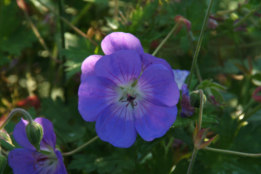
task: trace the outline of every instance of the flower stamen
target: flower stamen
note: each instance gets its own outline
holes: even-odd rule
[[[35,164],[33,166],[34,170],[37,170],[36,165],[37,164],[40,166],[44,165],[44,162],[49,159],[45,156],[43,155],[36,156],[38,155],[35,153],[32,154],[32,155],[35,160],[33,161],[28,162],[28,164],[33,163]],[[41,162],[43,163],[40,163]]]
[[[126,105],[127,108],[128,106],[131,102],[131,105],[132,107],[137,106],[137,102],[135,101],[133,100],[135,100],[137,96],[135,95],[134,97],[131,95],[127,93],[127,100],[120,101],[123,102],[128,102]]]

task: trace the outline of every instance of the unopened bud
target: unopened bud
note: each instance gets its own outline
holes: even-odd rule
[[[0,155],[0,174],[2,174],[6,166],[7,162],[7,160],[4,156]]]
[[[190,102],[192,107],[199,108],[200,106],[200,93],[199,95],[198,91],[193,91],[190,95]],[[203,93],[203,102],[205,103],[207,100],[205,95]]]
[[[199,92],[195,92],[195,91],[191,93],[190,96],[190,102],[192,107],[199,108],[200,104],[200,97],[198,93]]]
[[[197,149],[201,149],[206,147],[210,145],[211,142],[216,141],[214,140],[218,138],[218,135],[217,135],[206,141],[203,140],[207,137],[206,136],[208,131],[208,129],[201,129],[200,131],[196,122],[196,126],[194,130],[193,135],[194,147]]]
[[[256,88],[254,92],[253,93],[252,97],[255,101],[260,102],[261,102],[261,86],[257,88]]]
[[[217,28],[218,24],[218,23],[215,19],[209,18],[207,23],[207,27],[211,29],[213,29]]]
[[[25,11],[28,12],[28,9],[26,4],[24,0],[16,0],[17,4],[19,7],[20,8]]]
[[[174,21],[179,24],[179,26],[177,29],[176,33],[178,33],[181,29],[182,25],[180,25],[180,24],[184,24],[187,29],[187,32],[190,32],[191,28],[191,22],[187,19],[180,15],[178,15],[174,17]]]
[[[42,126],[38,123],[33,121],[32,123],[28,123],[26,127],[26,132],[29,142],[38,150],[40,150],[40,143],[43,137],[43,131]]]

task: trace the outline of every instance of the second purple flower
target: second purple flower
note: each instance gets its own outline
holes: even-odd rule
[[[144,52],[140,42],[136,37],[127,33],[117,32],[109,35],[102,40],[102,46],[105,56],[93,55],[88,57],[82,64],[82,69],[81,84],[78,91],[79,99],[79,103],[78,108],[84,120],[92,122],[96,120],[96,130],[99,137],[104,141],[108,142],[117,147],[130,147],[136,140],[137,132],[145,141],[151,141],[156,138],[163,136],[175,121],[177,113],[177,109],[176,105],[179,100],[179,90],[174,78],[173,71],[168,63],[164,60],[153,56]]]

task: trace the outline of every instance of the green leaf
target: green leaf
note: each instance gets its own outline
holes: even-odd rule
[[[261,86],[261,73],[258,73],[252,76],[252,83],[258,86]]]
[[[3,129],[1,130],[0,131],[0,140],[3,140],[9,144],[13,146],[14,146],[10,137],[8,133]]]
[[[82,124],[86,124],[82,120],[77,108],[77,98],[70,98],[70,101],[67,106],[65,106],[61,99],[57,98],[54,102],[51,98],[47,98],[42,100],[42,105],[43,111],[42,109],[41,114],[51,120],[54,126],[55,130],[59,135],[59,137],[61,137],[67,142],[74,142],[75,140],[79,140],[84,134],[86,130],[86,127]]]
[[[181,140],[185,142],[191,149],[193,148],[193,144],[192,135],[189,135],[183,128],[179,127],[177,128],[175,128],[171,129],[171,133],[173,137]]]
[[[20,14],[20,10],[17,5],[15,0],[10,2],[12,3],[3,5],[4,7],[5,8],[1,8],[1,16],[6,16],[1,18],[0,23],[1,28],[0,33],[0,41],[1,45],[0,50],[2,52],[8,52],[9,54],[17,56],[21,54],[21,53],[24,49],[32,46],[33,42],[37,41],[37,38],[33,33],[32,29],[22,24],[24,17],[23,13]]]
[[[83,60],[86,60],[84,59],[91,55],[91,53],[89,51],[85,50],[78,49],[74,47],[70,47],[69,49],[62,49],[60,52],[60,54],[66,57],[66,59],[70,60],[71,61],[79,63],[83,62]]]
[[[79,72],[81,72],[81,67],[82,63],[76,63],[72,61],[68,61],[63,65],[67,67],[66,70],[66,75],[67,79],[68,79],[74,75],[75,74]]]
[[[178,127],[187,125],[192,122],[195,121],[189,117],[190,118],[186,118],[179,116],[177,116],[177,118],[173,125],[173,127]]]
[[[81,155],[74,155],[74,157],[71,163],[69,164],[68,169],[72,169],[83,170],[87,173],[92,172],[96,169],[98,173],[115,173],[115,174],[124,172],[123,171],[123,169],[127,169],[130,170],[134,168],[135,166],[134,161],[130,159],[126,159],[115,155],[104,157],[100,157],[92,155],[85,154]]]
[[[216,120],[216,115],[207,114],[209,115],[207,115],[203,114],[202,119],[202,126],[205,127],[208,125],[215,123],[219,123],[217,119]]]
[[[82,62],[91,54],[88,51],[76,49],[77,48],[71,48],[69,49],[62,49],[64,50],[60,51],[60,54],[66,57],[67,58],[67,62],[63,65],[66,67],[66,75],[67,79],[71,77],[78,72],[81,72],[81,68]]]
[[[214,88],[219,90],[224,91],[226,90],[226,87],[222,85],[215,82],[212,82],[209,86],[210,88]]]
[[[0,66],[2,66],[10,62],[12,60],[8,57],[10,56],[5,55],[4,53],[0,52]]]

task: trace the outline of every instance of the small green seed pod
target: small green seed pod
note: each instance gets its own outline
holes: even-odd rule
[[[190,95],[190,103],[192,107],[199,108],[200,106],[200,93],[199,95],[198,91],[193,91]],[[206,97],[203,93],[203,97],[204,103],[207,101]]]
[[[42,126],[38,123],[33,121],[31,124],[29,122],[26,127],[26,133],[29,141],[39,152],[40,148],[40,143],[43,137],[43,131]]]
[[[190,96],[190,103],[192,107],[199,108],[200,104],[200,97],[197,91],[195,91],[191,93]]]

